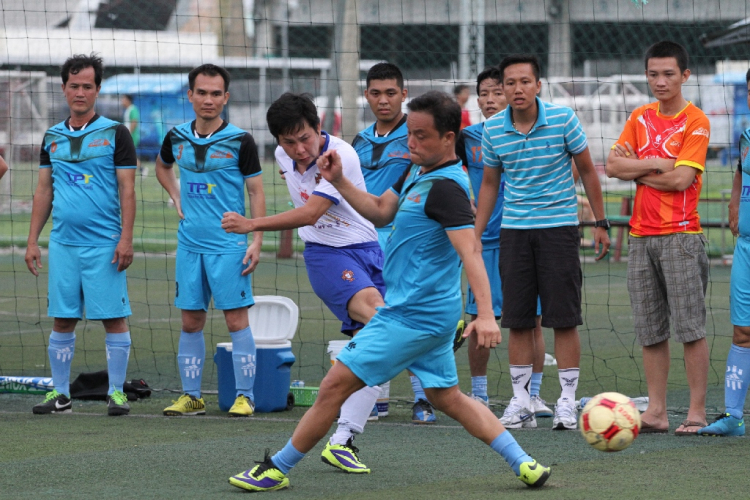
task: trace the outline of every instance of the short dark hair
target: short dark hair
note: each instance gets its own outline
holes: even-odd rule
[[[746,74],[746,83],[750,83],[750,69],[749,69]]]
[[[122,98],[123,97],[127,99],[132,103],[134,102],[134,100],[133,95],[129,94],[122,94]]]
[[[457,96],[464,91],[464,90],[469,88],[469,85],[465,84],[458,84],[454,87],[453,91],[453,95]]]
[[[366,87],[369,88],[371,80],[384,80],[395,79],[399,88],[403,90],[404,86],[404,79],[401,71],[396,65],[389,63],[378,63],[371,67],[367,73],[366,82]]]
[[[652,58],[675,58],[681,73],[688,69],[689,61],[688,53],[684,46],[678,43],[671,41],[666,40],[655,43],[646,50],[644,58],[646,71],[648,68],[648,61]]]
[[[503,59],[498,66],[501,78],[501,84],[504,79],[504,72],[507,67],[517,64],[530,64],[534,75],[537,81],[541,78],[541,65],[537,56],[533,54],[512,54]]]
[[[433,116],[435,127],[442,138],[448,132],[452,132],[457,135],[460,131],[462,110],[458,103],[446,93],[438,91],[428,91],[428,92],[411,100],[407,106],[410,112],[424,112]]]
[[[476,90],[478,95],[480,91],[480,85],[484,80],[491,79],[496,81],[502,84],[502,74],[497,67],[489,67],[480,72],[477,78]]]
[[[188,76],[189,88],[192,92],[194,89],[195,81],[198,75],[202,74],[210,77],[221,76],[224,82],[224,89],[226,93],[229,88],[230,80],[230,76],[227,70],[219,66],[212,64],[204,64],[191,70]]]
[[[89,55],[81,54],[76,54],[66,60],[61,68],[61,74],[63,85],[67,84],[70,74],[77,74],[82,70],[89,67],[93,68],[95,73],[95,83],[98,88],[101,84],[103,73],[103,59],[93,52]]]
[[[266,118],[269,130],[273,137],[278,141],[280,135],[286,135],[293,134],[304,128],[305,124],[309,125],[312,129],[317,129],[320,123],[316,107],[309,94],[297,94],[288,92],[285,93],[272,103],[267,112]]]

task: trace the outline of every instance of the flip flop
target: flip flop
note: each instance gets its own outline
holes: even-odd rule
[[[645,422],[642,422],[641,427],[639,434],[667,434],[670,430],[667,428],[662,428],[653,426]]]
[[[679,427],[676,429],[674,434],[678,436],[692,436],[697,435],[697,431],[707,426],[707,423],[703,423],[686,419],[682,421]],[[696,431],[680,430],[680,426],[685,429],[692,427],[697,427]]]

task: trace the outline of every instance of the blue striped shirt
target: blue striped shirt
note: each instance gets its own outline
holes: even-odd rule
[[[538,115],[536,123],[527,135],[519,133],[513,125],[509,107],[494,116],[485,122],[482,146],[484,166],[494,168],[502,168],[505,175],[505,186],[502,228],[529,229],[578,225],[577,201],[572,170],[572,156],[583,152],[588,146],[584,131],[573,110],[567,107],[541,101],[537,97]]]

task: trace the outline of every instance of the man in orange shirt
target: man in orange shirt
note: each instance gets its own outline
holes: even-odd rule
[[[687,417],[675,431],[677,435],[695,434],[706,422],[705,406],[709,357],[705,333],[706,312],[705,295],[708,278],[708,260],[705,250],[706,240],[703,234],[697,209],[710,134],[709,121],[703,112],[683,97],[681,87],[689,78],[688,55],[684,47],[674,42],[663,41],[650,46],[645,55],[647,83],[658,101],[638,108],[632,114],[607,160],[608,177],[635,181],[637,185],[629,241],[628,284],[637,339],[643,350],[643,361],[649,396],[649,406],[642,416],[642,433],[667,433],[669,425],[666,408],[666,394],[670,357],[668,340],[670,336],[670,319],[674,324],[674,339],[684,345],[684,356],[690,395],[690,404]]]

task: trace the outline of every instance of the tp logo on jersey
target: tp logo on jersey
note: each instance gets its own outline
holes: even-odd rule
[[[65,172],[68,177],[68,182],[67,182],[69,186],[79,187],[85,189],[93,189],[93,186],[89,184],[90,179],[94,178],[94,176],[89,174],[76,174]]]
[[[206,183],[192,182],[187,182],[188,186],[188,196],[192,198],[215,199],[216,195],[212,193],[214,189],[217,188],[217,184]]]

